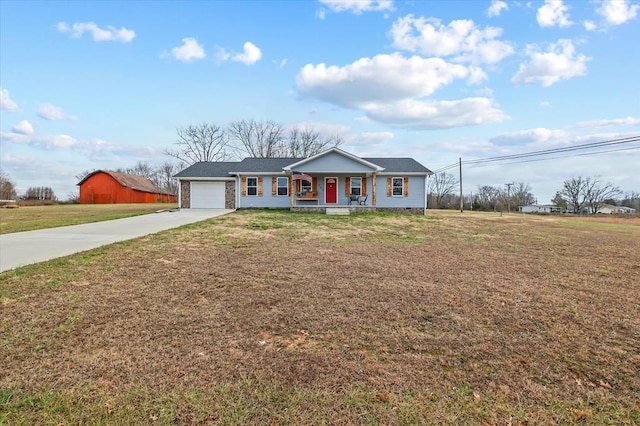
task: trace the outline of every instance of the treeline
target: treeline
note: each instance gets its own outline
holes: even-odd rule
[[[633,191],[625,193],[609,182],[604,182],[598,177],[586,177],[578,176],[565,180],[550,203],[560,210],[578,213],[596,213],[605,205],[623,206],[633,208],[640,212],[640,193]],[[501,187],[485,185],[479,185],[475,191],[468,195],[464,195],[463,204],[464,209],[488,211],[517,211],[518,207],[537,203],[537,199],[531,191],[530,185],[523,182],[514,182]],[[443,172],[434,175],[429,178],[428,191],[428,204],[429,208],[448,209],[460,209],[459,181],[454,175]]]
[[[17,200],[40,201],[53,202],[58,201],[56,195],[51,187],[40,186],[36,187],[30,187],[22,194],[18,194],[16,190],[16,185],[4,171],[0,170],[0,200],[11,200],[15,201]]]

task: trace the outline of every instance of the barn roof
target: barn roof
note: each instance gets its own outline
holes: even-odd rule
[[[89,178],[99,173],[104,173],[109,175],[117,181],[121,185],[137,191],[160,194],[165,194],[166,192],[159,188],[154,182],[147,178],[142,176],[123,173],[104,170],[96,170],[83,178],[77,185],[81,185]]]

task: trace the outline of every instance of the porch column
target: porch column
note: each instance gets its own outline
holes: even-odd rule
[[[290,203],[290,207],[292,207],[293,208],[295,204],[294,203],[295,199],[293,179],[292,180],[292,175],[287,174],[289,179],[288,178],[289,184],[289,189]]]
[[[377,200],[376,193],[376,184],[377,176],[375,172],[373,172],[372,175],[372,206],[376,207],[376,198]]]

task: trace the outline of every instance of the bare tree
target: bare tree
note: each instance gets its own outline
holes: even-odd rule
[[[326,137],[322,137],[319,131],[306,127],[302,129],[294,126],[289,132],[288,137],[283,141],[282,152],[282,156],[298,158],[306,158],[319,153],[329,148],[339,146],[343,143],[343,139],[337,135]]]
[[[159,187],[165,191],[170,194],[177,194],[178,190],[177,181],[172,177],[180,168],[177,164],[166,161],[158,167],[156,174],[156,183]]]
[[[435,208],[445,208],[444,202],[445,198],[454,192],[459,182],[453,174],[442,172],[432,176],[429,180],[429,195],[435,204]]]
[[[224,129],[216,125],[207,123],[196,124],[177,129],[176,149],[166,149],[164,153],[181,161],[189,165],[199,162],[208,162],[228,160],[231,156],[229,143],[229,139]]]
[[[86,177],[92,173],[96,171],[96,169],[87,169],[75,175],[76,179],[79,181],[81,181]]]
[[[640,211],[640,193],[634,191],[630,191],[630,192],[625,193],[624,197],[621,201],[621,205],[627,207],[633,208],[639,211]]]
[[[511,185],[511,188],[508,195],[511,199],[510,201],[513,208],[517,210],[518,209],[515,207],[533,204],[535,201],[535,196],[531,192],[531,186],[523,182],[518,182]]]
[[[586,202],[585,205],[589,207],[591,213],[597,213],[604,204],[606,199],[615,198],[621,195],[622,191],[611,183],[601,183],[597,177],[585,179],[585,191],[584,198]]]
[[[266,121],[260,122],[253,120],[245,120],[233,121],[229,126],[228,131],[233,139],[238,143],[237,149],[251,157],[260,158],[268,158],[284,156],[284,130],[283,126],[272,121]]]
[[[0,170],[0,200],[14,200],[18,197],[15,189],[15,185],[8,175],[4,171]]]
[[[477,192],[475,196],[474,205],[474,209],[489,210],[494,210],[494,211],[500,207],[502,202],[500,199],[502,192],[500,188],[485,185],[483,186],[479,186]]]
[[[52,188],[48,187],[29,187],[25,193],[22,198],[25,200],[56,201],[57,199]]]
[[[579,213],[586,203],[585,193],[586,183],[586,179],[580,176],[578,177],[573,177],[564,181],[562,190],[558,193],[567,200],[568,205],[572,206],[575,214]]]

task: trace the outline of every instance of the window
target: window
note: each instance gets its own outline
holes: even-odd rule
[[[303,195],[307,193],[312,191],[312,186],[311,182],[305,180],[301,180],[300,183],[300,187],[301,195]]]
[[[277,195],[282,196],[287,196],[288,194],[288,178],[286,177],[278,177],[277,180]]]
[[[392,180],[392,195],[395,196],[403,196],[404,194],[404,179],[401,177],[393,177]]]
[[[351,185],[350,194],[353,195],[362,195],[362,190],[361,192],[362,186],[362,178],[358,177],[351,177],[350,180],[350,187]]]
[[[250,196],[256,196],[258,193],[258,181],[256,177],[248,177],[246,183],[247,181],[246,191],[247,189],[247,195]]]

